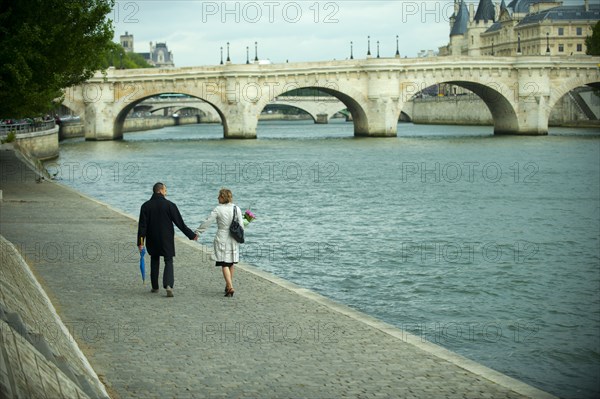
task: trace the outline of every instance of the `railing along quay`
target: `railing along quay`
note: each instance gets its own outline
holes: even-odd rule
[[[0,137],[6,137],[11,131],[17,134],[24,133],[28,133],[41,131],[53,129],[56,123],[55,120],[49,120],[45,121],[22,122],[18,123],[0,123]]]

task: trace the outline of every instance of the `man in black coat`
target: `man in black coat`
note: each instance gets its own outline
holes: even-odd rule
[[[174,276],[173,259],[175,255],[174,232],[173,223],[191,240],[198,240],[197,235],[189,228],[185,224],[176,205],[172,202],[166,199],[167,189],[165,185],[159,182],[153,186],[153,194],[150,200],[146,201],[141,207],[138,226],[137,244],[140,252],[143,248],[145,238],[145,245],[151,257],[151,276],[152,292],[158,292],[159,288],[158,281],[160,256],[163,256],[165,265],[163,276],[163,286],[167,291],[167,297],[173,297]]]

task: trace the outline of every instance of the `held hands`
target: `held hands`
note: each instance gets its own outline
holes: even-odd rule
[[[138,249],[140,253],[141,253],[144,247],[143,243],[142,245],[138,245]],[[193,239],[195,241],[197,241],[199,239],[199,235],[197,232]]]

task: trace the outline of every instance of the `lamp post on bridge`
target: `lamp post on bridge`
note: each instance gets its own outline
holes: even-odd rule
[[[547,43],[546,51],[546,55],[550,55],[549,40],[549,32],[547,32],[546,35],[546,45]]]
[[[367,57],[370,57],[371,56],[370,47],[370,36],[368,36],[368,46]]]
[[[226,61],[227,63],[231,63],[230,54],[229,48],[230,44],[231,43],[227,42],[227,57]]]
[[[257,41],[255,41],[255,55],[254,62],[258,63],[259,59],[258,61],[257,50]]]
[[[379,39],[377,42],[377,58],[380,58],[379,43]]]
[[[353,43],[351,40],[350,45],[350,59],[354,59],[353,54]]]
[[[223,48],[221,45],[220,50],[220,65],[223,65]]]
[[[399,37],[400,36],[396,35],[396,50],[395,57],[398,58],[400,57],[399,48]]]
[[[247,52],[246,56],[247,54],[246,64],[250,64],[249,59],[249,48],[250,47],[246,46],[246,54]]]

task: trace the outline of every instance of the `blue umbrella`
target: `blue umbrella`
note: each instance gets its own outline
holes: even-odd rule
[[[144,247],[143,247],[140,253],[140,270],[143,282],[145,285],[145,261],[144,256],[146,252],[146,248]]]

